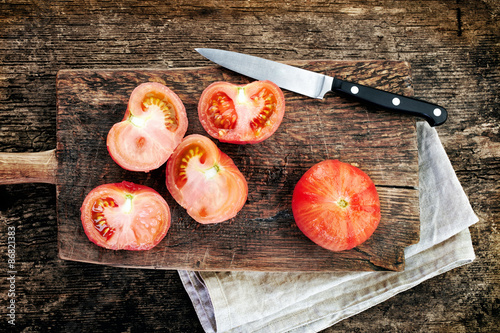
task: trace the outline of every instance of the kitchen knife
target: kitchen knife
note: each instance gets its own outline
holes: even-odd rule
[[[322,99],[327,92],[332,91],[353,97],[357,99],[389,110],[421,117],[427,120],[431,126],[437,126],[443,124],[447,118],[447,111],[442,107],[431,103],[351,82],[281,63],[253,56],[235,52],[208,48],[196,48],[195,50],[208,59],[226,68],[257,80],[270,80],[282,88],[310,97]]]

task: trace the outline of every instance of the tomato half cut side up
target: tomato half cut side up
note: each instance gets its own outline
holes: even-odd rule
[[[198,113],[200,121],[205,130],[210,136],[223,142],[241,144],[250,143],[248,144],[258,143],[270,137],[279,127],[283,119],[285,111],[285,101],[283,93],[277,85],[270,81],[255,81],[246,85],[237,85],[227,82],[215,82],[208,86],[201,95],[198,106]]]
[[[110,155],[116,163],[126,170],[148,172],[158,168],[166,162],[175,148],[182,140],[187,130],[188,120],[184,105],[178,95],[161,83],[153,82],[148,82],[139,85],[132,91],[123,120],[112,127],[107,135],[107,147]]]
[[[148,250],[154,247],[166,236],[171,224],[171,216],[168,204],[160,194],[151,188],[129,182],[123,182],[100,185],[89,192],[84,201],[81,208],[81,219],[85,234],[96,245],[113,250]]]
[[[341,251],[351,249],[363,243],[371,236],[378,226],[381,217],[379,197],[374,184],[367,174],[355,166],[335,160],[326,160],[313,166],[301,177],[294,190],[292,200],[292,210],[295,221],[300,230],[310,239],[317,244],[332,251]]]
[[[247,200],[248,190],[247,182],[230,157],[221,151],[211,139],[201,135],[193,134],[186,137],[176,149],[167,163],[166,176],[166,185],[173,198],[182,206],[193,219],[202,224],[218,223],[234,218],[242,208]]]

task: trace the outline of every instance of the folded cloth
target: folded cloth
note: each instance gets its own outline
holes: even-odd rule
[[[191,299],[205,332],[317,332],[384,301],[401,292],[411,288],[428,279],[473,261],[475,256],[468,227],[478,221],[457,178],[436,131],[425,122],[417,122],[419,160],[419,185],[421,230],[419,243],[405,248],[405,270],[401,272],[350,272],[316,273],[240,272],[210,272],[178,271],[182,281]]]

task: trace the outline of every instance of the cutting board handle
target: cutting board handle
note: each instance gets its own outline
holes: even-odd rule
[[[55,149],[41,152],[9,153],[0,152],[0,185],[10,184],[31,183],[49,183],[56,184],[57,164]]]

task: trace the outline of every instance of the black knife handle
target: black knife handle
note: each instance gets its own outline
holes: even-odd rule
[[[332,86],[332,91],[339,92],[355,98],[375,105],[387,109],[403,113],[425,118],[431,126],[437,126],[443,124],[447,118],[447,111],[442,107],[428,102],[388,92],[374,88],[334,78]]]

